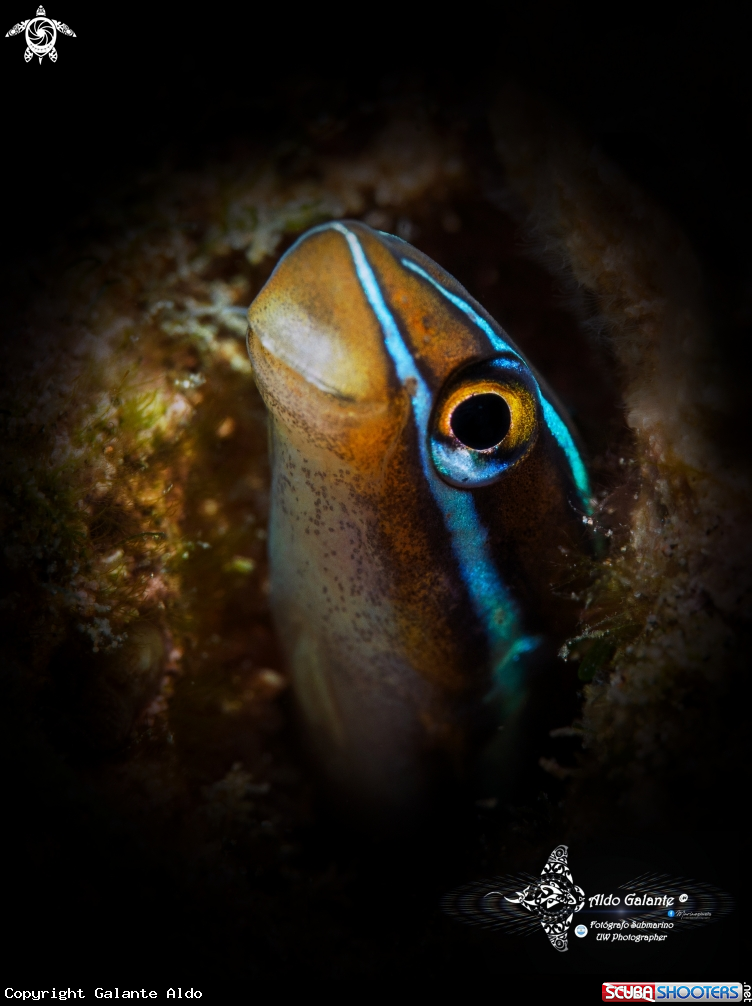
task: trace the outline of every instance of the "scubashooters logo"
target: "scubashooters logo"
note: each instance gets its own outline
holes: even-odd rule
[[[738,982],[603,982],[602,987],[602,1002],[627,1002],[638,1000],[649,1002],[661,1002],[672,1003],[684,1001],[691,1002],[714,1001],[739,1002],[744,1001],[742,984]]]
[[[39,5],[34,18],[16,24],[7,32],[5,37],[10,37],[25,32],[27,47],[23,57],[28,64],[36,55],[41,63],[46,54],[53,63],[57,61],[58,56],[55,46],[58,32],[71,37],[76,37],[74,32],[65,24],[47,17],[44,7]]]

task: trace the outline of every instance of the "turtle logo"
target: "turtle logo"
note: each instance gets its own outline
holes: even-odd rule
[[[35,18],[15,24],[6,34],[6,38],[25,32],[27,47],[23,56],[27,64],[34,56],[38,56],[41,64],[43,57],[47,54],[52,62],[56,62],[58,57],[55,47],[58,32],[72,37],[76,37],[74,32],[65,24],[56,20],[48,18],[43,6],[38,6]]]

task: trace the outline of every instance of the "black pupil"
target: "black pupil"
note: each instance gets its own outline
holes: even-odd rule
[[[459,441],[467,447],[478,450],[482,450],[495,446],[503,440],[509,430],[511,418],[508,406],[502,396],[492,393],[473,395],[461,403],[453,412],[450,422],[452,431]]]

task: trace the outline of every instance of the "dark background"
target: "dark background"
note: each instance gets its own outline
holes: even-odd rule
[[[59,37],[59,62],[23,63],[23,38],[3,40],[2,83],[5,147],[4,254],[12,260],[79,224],[96,199],[166,156],[177,166],[226,152],[237,139],[294,137],[315,117],[330,114],[356,119],[363,103],[418,92],[447,115],[481,116],[497,82],[512,78],[556,105],[674,215],[692,239],[706,266],[714,306],[730,327],[750,322],[732,315],[739,298],[749,299],[752,212],[748,145],[752,96],[743,16],[698,9],[661,17],[637,5],[608,16],[535,5],[502,5],[492,13],[469,7],[450,22],[438,10],[419,13],[387,6],[333,16],[315,6],[301,12],[270,5],[226,5],[203,11],[168,5],[89,6],[71,1],[47,13],[71,24],[78,38]],[[5,8],[8,26],[33,14],[33,0]]]
[[[229,152],[237,141],[272,142],[300,136],[315,117],[336,114],[357,124],[363,105],[417,93],[447,116],[483,117],[497,83],[512,78],[557,106],[675,216],[687,232],[703,263],[718,337],[743,380],[749,372],[749,329],[752,322],[752,200],[749,183],[749,130],[752,95],[743,23],[718,13],[680,11],[659,22],[648,9],[624,8],[607,22],[594,15],[527,5],[524,12],[507,6],[490,16],[468,7],[454,12],[425,7],[410,22],[401,8],[357,8],[335,16],[312,6],[304,16],[290,9],[270,11],[261,7],[93,6],[50,0],[46,13],[71,25],[78,38],[59,38],[59,61],[23,62],[23,38],[4,39],[1,62],[4,127],[3,282],[11,299],[22,289],[17,276],[34,270],[54,243],[75,241],[96,231],[98,214],[113,199],[127,202],[129,187],[140,172],[161,163],[187,167]],[[113,915],[99,921],[72,914],[54,892],[66,890],[37,863],[19,926],[19,954],[36,948],[39,967],[64,958],[71,967],[56,971],[58,984],[77,981],[84,961],[93,981],[124,985],[135,977],[176,919],[199,909],[177,903],[149,904],[154,887],[147,878],[130,887],[139,870],[126,851],[114,852],[124,862],[97,866],[113,887]],[[724,834],[688,838],[680,827],[675,836],[655,841],[654,863],[732,888],[737,859]],[[498,943],[466,933],[458,938],[455,960],[441,965],[470,990],[492,972]],[[716,970],[736,959],[731,927],[717,943]],[[6,28],[33,15],[34,0],[5,7]],[[198,954],[208,920],[196,917],[189,946]],[[6,829],[24,837],[24,823],[10,806]],[[600,978],[580,979],[595,1002]],[[64,793],[51,802],[49,814],[64,813]],[[90,969],[92,952],[102,962],[101,978]],[[373,928],[390,924],[382,905]],[[498,957],[500,992],[505,961]],[[374,870],[374,885],[389,865]],[[153,920],[163,910],[165,929]],[[565,976],[549,977],[559,989]],[[431,976],[405,973],[400,980]],[[11,879],[15,863],[4,859]]]

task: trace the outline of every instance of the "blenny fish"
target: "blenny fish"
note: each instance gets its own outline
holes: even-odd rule
[[[438,772],[464,772],[491,729],[518,721],[528,699],[530,669],[572,625],[572,603],[550,587],[554,571],[562,567],[562,550],[588,549],[590,494],[587,471],[574,432],[561,405],[510,338],[454,278],[409,243],[359,222],[335,221],[309,230],[287,251],[249,309],[248,347],[258,386],[269,412],[272,479],[269,537],[271,603],[300,709],[316,758],[331,781],[353,801],[398,810],[420,802]]]

